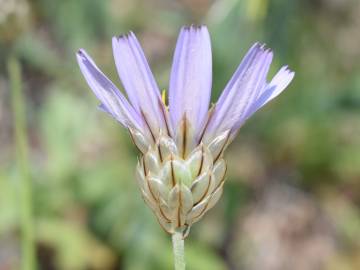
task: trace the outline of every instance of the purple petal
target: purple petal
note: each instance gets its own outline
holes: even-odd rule
[[[210,100],[212,79],[212,62],[210,37],[207,28],[203,26],[198,27],[192,26],[190,27],[183,27],[179,35],[174,55],[173,63],[170,77],[169,96],[169,110],[173,126],[177,127],[184,116],[186,116],[195,132],[200,132],[200,128],[206,118]]]
[[[165,128],[164,111],[163,104],[161,100],[159,89],[142,50],[139,43],[134,34],[131,31],[129,34],[118,37],[113,37],[112,43],[113,45],[113,52],[118,73],[131,103],[134,107],[136,111],[144,117],[151,130],[151,132],[157,134],[161,128]]]
[[[265,50],[263,45],[258,44],[254,44],[248,52],[224,90],[217,103],[213,114],[207,127],[205,133],[205,140],[209,139],[227,130],[232,130],[232,133],[238,129],[246,119],[247,114],[251,109],[253,104],[259,96],[266,83],[266,76],[269,70],[273,55],[270,50]]]
[[[134,127],[142,131],[143,122],[139,114],[136,112],[117,88],[99,69],[89,55],[82,49],[80,49],[77,54],[77,58],[81,71],[87,82],[89,86],[92,90],[96,96],[101,102],[100,108],[111,115],[117,120],[125,127]]]
[[[295,73],[293,71],[289,70],[287,66],[283,66],[277,73],[274,77],[269,84],[266,85],[258,98],[247,115],[246,118],[248,118],[258,110],[280,94],[290,83],[294,77]]]

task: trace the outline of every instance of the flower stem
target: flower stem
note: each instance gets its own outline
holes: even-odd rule
[[[21,270],[31,270],[35,269],[35,246],[33,228],[32,201],[32,186],[29,172],[28,155],[28,147],[26,127],[25,108],[25,104],[22,89],[21,67],[15,56],[10,56],[8,60],[8,65],[7,65],[10,84],[14,122],[14,134],[16,149],[17,164],[20,175],[20,214],[21,218],[20,222],[21,232],[21,255],[22,253],[21,266]]]
[[[176,231],[172,236],[173,252],[174,256],[175,270],[185,270],[185,257],[184,244],[183,233],[179,231]]]

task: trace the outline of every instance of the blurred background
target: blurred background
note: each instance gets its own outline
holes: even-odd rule
[[[192,230],[186,242],[187,269],[200,270],[244,269],[249,270],[360,270],[360,2],[356,0],[153,0],[65,0],[59,1],[37,0],[0,0],[0,270],[21,269],[21,245],[30,248],[21,236],[22,230],[31,230],[30,208],[34,219],[34,236],[38,269],[103,270],[172,269],[172,254],[170,237],[161,228],[142,200],[134,179],[137,152],[126,131],[112,119],[97,109],[98,103],[80,74],[75,55],[78,48],[85,48],[105,73],[119,86],[112,55],[111,37],[132,30],[140,40],[161,89],[167,89],[173,51],[180,26],[193,23],[206,23],[211,34],[214,66],[213,102],[217,98],[247,50],[256,41],[265,42],[275,53],[271,76],[281,65],[288,64],[296,73],[295,79],[283,94],[247,122],[227,152],[229,164],[227,181],[222,199]],[[21,88],[25,99],[21,104]]]

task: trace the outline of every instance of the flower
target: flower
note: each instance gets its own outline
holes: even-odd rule
[[[141,153],[137,169],[137,177],[143,198],[153,211],[164,229],[170,233],[181,230],[186,237],[191,225],[202,217],[220,198],[223,188],[226,166],[223,156],[224,151],[246,120],[258,110],[281,93],[293,79],[294,73],[285,66],[278,71],[271,81],[267,82],[266,78],[272,61],[273,53],[263,45],[256,43],[251,47],[225,88],[218,101],[209,110],[212,81],[212,59],[210,38],[206,26],[182,27],[176,46],[170,78],[168,104],[162,96],[138,41],[133,33],[113,38],[112,45],[117,70],[128,99],[116,87],[100,70],[86,52],[82,49],[78,50],[77,57],[80,68],[88,84],[101,103],[99,108],[108,113],[128,129],[133,140]]]

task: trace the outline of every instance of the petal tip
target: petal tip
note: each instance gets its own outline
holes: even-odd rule
[[[137,39],[135,35],[132,31],[129,31],[129,32],[119,35],[113,37],[112,40],[113,46],[116,45],[116,46],[122,43],[125,44],[123,43],[133,42],[133,41],[137,42]]]
[[[286,65],[282,67],[283,71],[286,72],[288,77],[291,77],[291,79],[295,76],[295,72],[294,71],[290,69],[288,65]]]
[[[258,51],[256,50],[261,50],[261,48],[265,45],[262,43],[257,41],[257,42],[254,43],[249,50],[250,51],[254,51],[252,50]]]
[[[81,48],[77,50],[76,54],[78,58],[81,58],[81,60],[84,60],[86,56],[86,53],[84,49],[82,48]]]
[[[80,48],[76,53],[76,57],[78,62],[81,67],[81,65],[85,65],[89,62],[92,63],[92,61],[88,54],[86,52],[83,48]]]
[[[181,30],[182,31],[208,31],[207,26],[204,24],[190,24],[192,25],[187,25],[182,27]]]
[[[112,40],[115,41],[119,41],[128,39],[129,36],[131,32],[127,32],[129,33],[124,33],[119,35],[113,36]]]

